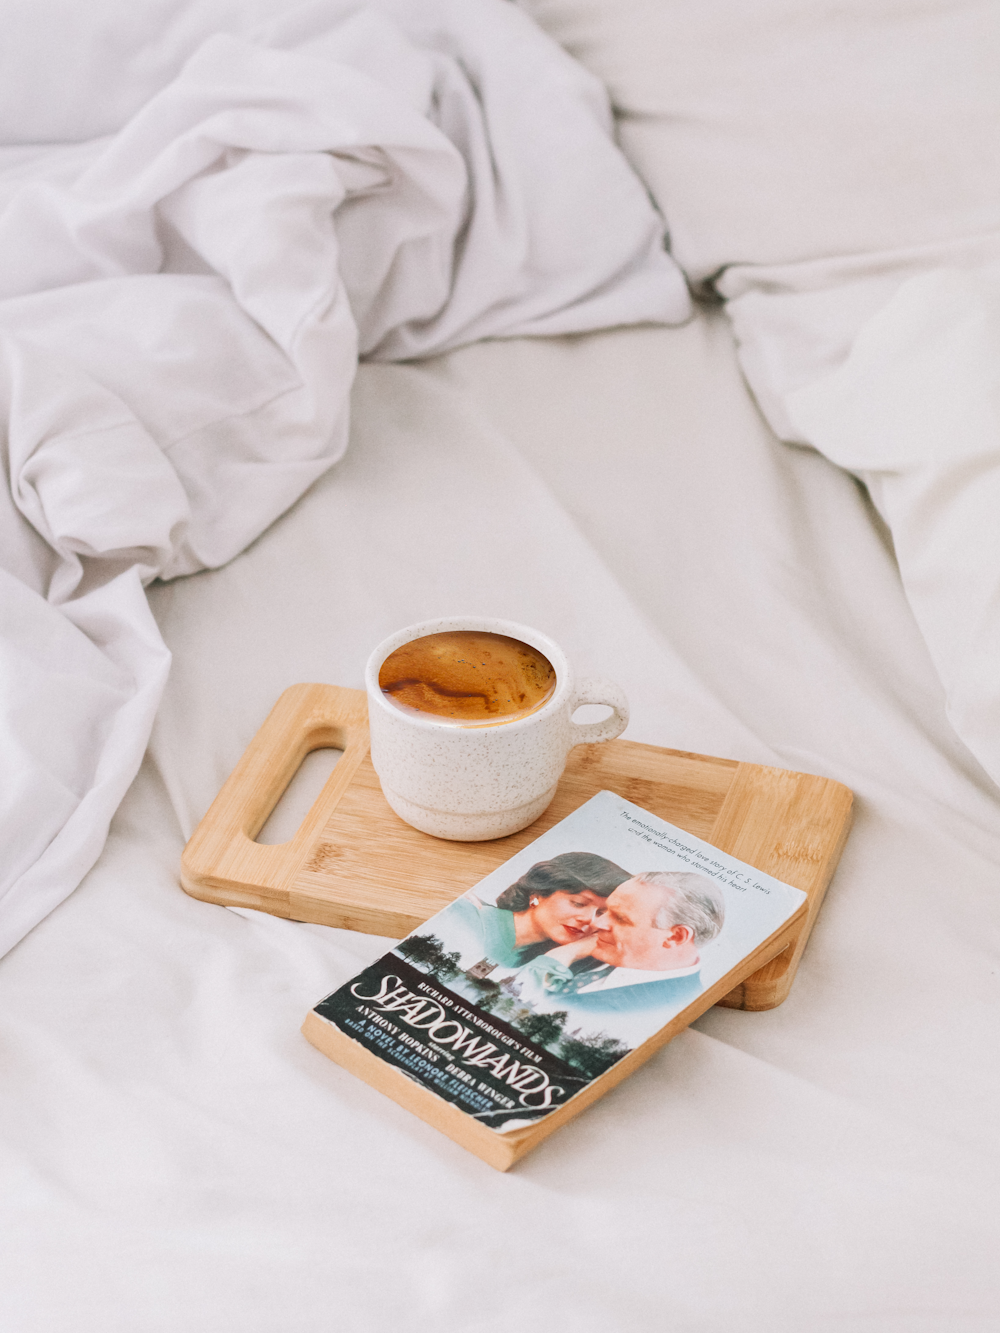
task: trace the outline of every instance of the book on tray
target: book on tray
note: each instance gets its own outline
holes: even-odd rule
[[[504,1170],[546,1136],[601,1096],[731,989],[786,946],[793,922],[803,911],[807,896],[605,790],[559,822],[321,1002],[308,1015],[302,1031],[321,1051],[498,1168]]]

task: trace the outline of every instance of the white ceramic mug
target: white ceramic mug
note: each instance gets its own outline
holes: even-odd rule
[[[475,841],[503,837],[525,827],[539,817],[552,800],[570,750],[577,744],[608,741],[619,735],[628,723],[628,704],[622,689],[608,680],[587,678],[576,682],[565,654],[549,637],[524,625],[482,617],[456,617],[427,621],[396,632],[372,652],[366,670],[372,761],[389,805],[404,820],[417,829],[445,839]],[[411,640],[446,631],[472,631],[493,633],[520,640],[542,652],[555,670],[556,690],[543,706],[531,714],[486,727],[454,725],[430,715],[403,711],[382,693],[379,684],[380,667],[391,653]],[[573,713],[583,704],[601,704],[613,709],[609,718],[589,724],[573,722]]]

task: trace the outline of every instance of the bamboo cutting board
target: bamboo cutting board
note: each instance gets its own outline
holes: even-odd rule
[[[473,843],[446,842],[410,828],[386,804],[368,754],[367,700],[363,691],[308,683],[285,690],[198,827],[183,853],[181,881],[186,892],[208,902],[253,908],[284,917],[401,938],[597,792],[607,789],[809,895],[807,909],[796,935],[782,952],[715,1002],[752,1011],[773,1008],[786,997],[827,886],[841,854],[851,821],[852,793],[831,779],[620,740],[574,748],[551,806],[531,827],[503,839]],[[258,845],[254,840],[308,751],[326,747],[342,749],[343,755],[293,839],[281,845]]]

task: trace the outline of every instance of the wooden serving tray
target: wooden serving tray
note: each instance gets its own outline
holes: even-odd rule
[[[843,784],[820,777],[620,740],[574,748],[550,808],[531,826],[514,835],[488,842],[463,843],[440,840],[409,827],[386,804],[370,759],[365,692],[320,684],[302,684],[283,693],[189,841],[182,858],[181,885],[192,896],[218,904],[256,908],[283,917],[402,938],[599,790],[610,790],[763,871],[808,893],[807,913],[787,947],[716,1002],[729,1007],[760,1011],[780,1004],[787,995],[850,826],[852,794]],[[294,838],[277,846],[253,842],[307,753],[326,746],[344,750],[342,756]]]

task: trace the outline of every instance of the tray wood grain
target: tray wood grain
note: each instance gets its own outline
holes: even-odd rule
[[[367,702],[363,691],[310,683],[285,690],[189,841],[182,858],[181,883],[190,895],[213,903],[254,908],[280,916],[401,938],[601,789],[610,790],[763,871],[806,892],[809,900],[780,951],[710,1003],[749,1010],[771,1009],[786,997],[851,824],[852,793],[840,783],[821,777],[620,740],[574,748],[551,806],[531,827],[505,838],[477,843],[445,842],[410,828],[386,804],[368,754]],[[345,752],[293,839],[275,847],[253,841],[308,752],[326,746]]]

